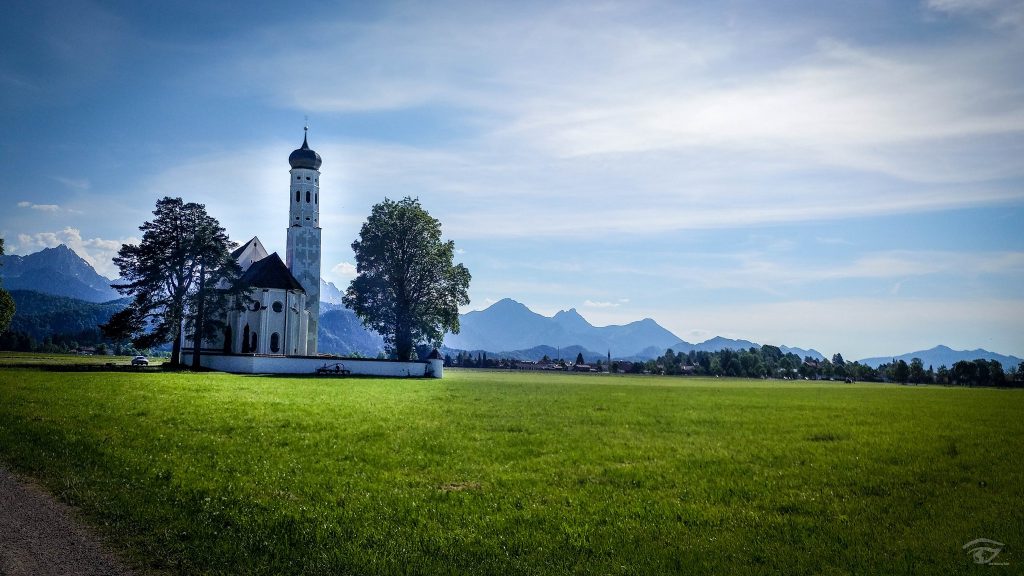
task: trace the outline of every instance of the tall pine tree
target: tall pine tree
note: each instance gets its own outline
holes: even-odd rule
[[[229,305],[233,295],[241,293],[241,287],[236,284],[241,271],[229,254],[234,246],[217,220],[207,214],[203,204],[186,203],[180,198],[165,197],[157,202],[153,220],[145,222],[139,229],[144,233],[139,245],[123,244],[113,262],[119,267],[123,282],[113,287],[123,294],[133,296],[133,302],[101,327],[105,335],[116,340],[131,339],[134,346],[141,349],[172,341],[171,366],[178,366],[180,362],[182,336],[186,323],[193,334],[210,335],[218,328],[211,318],[218,318]],[[198,349],[193,360],[198,361]]]

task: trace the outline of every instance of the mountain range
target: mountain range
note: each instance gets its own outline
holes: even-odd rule
[[[459,351],[486,352],[491,356],[536,360],[544,356],[572,358],[581,353],[588,362],[604,358],[610,352],[615,359],[641,360],[655,358],[671,349],[675,352],[737,350],[761,347],[756,342],[717,337],[695,344],[686,342],[648,317],[628,324],[597,327],[592,325],[574,309],[560,311],[551,317],[544,316],[507,297],[485,309],[460,315],[461,333],[445,335],[445,350],[453,354]],[[0,285],[13,293],[17,309],[11,328],[40,338],[46,334],[63,333],[84,329],[105,321],[129,302],[109,286],[113,281],[97,273],[92,266],[64,244],[24,256],[0,256]],[[321,280],[320,352],[344,355],[375,356],[384,350],[383,337],[364,328],[354,313],[341,304],[343,292],[332,283]],[[941,345],[934,348],[891,357],[866,358],[859,362],[875,367],[893,360],[920,358],[926,365],[951,367],[957,361],[981,358],[999,361],[1006,369],[1017,366],[1023,360],[981,349],[958,351]],[[820,359],[825,357],[816,350],[778,346],[783,352]]]
[[[651,359],[663,355],[668,348],[675,352],[737,350],[762,346],[754,342],[716,337],[697,344],[686,342],[648,317],[625,325],[594,327],[574,309],[560,311],[551,317],[543,316],[514,300],[506,298],[483,310],[470,312],[460,316],[460,333],[445,335],[445,346],[453,350],[486,351],[498,356],[534,360],[546,355],[568,357],[562,350],[578,345],[586,359],[606,357],[608,351],[615,359]],[[824,356],[817,351],[781,346],[782,351],[820,359]],[[578,351],[571,354],[574,358]]]
[[[8,290],[29,290],[96,303],[106,302],[121,298],[120,294],[110,287],[111,280],[98,274],[92,266],[66,245],[62,244],[54,248],[46,248],[38,252],[24,256],[10,255],[0,256],[0,276],[4,288]]]
[[[619,326],[594,327],[574,309],[559,312],[552,317],[546,317],[531,310],[519,302],[506,298],[481,311],[473,311],[460,316],[460,333],[445,335],[445,345],[452,349],[475,350],[488,350],[494,352],[521,350],[541,345],[556,347],[580,346],[591,351],[604,353],[610,350],[616,358],[636,355],[651,347],[660,348],[660,353],[681,339],[648,318]]]
[[[976,359],[997,360],[1006,370],[1018,366],[1023,360],[1014,356],[1003,355],[982,349],[968,350],[955,350],[943,345],[939,345],[933,348],[904,354],[892,357],[876,357],[863,359],[858,362],[876,368],[882,364],[902,360],[909,363],[915,358],[920,358],[925,367],[932,366],[935,370],[942,366],[950,368],[958,361],[972,361]]]

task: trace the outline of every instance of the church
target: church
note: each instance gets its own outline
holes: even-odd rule
[[[321,254],[321,234],[319,208],[321,156],[309,147],[306,133],[301,147],[292,152],[288,159],[290,165],[289,208],[285,262],[277,253],[269,254],[258,237],[254,237],[232,253],[243,271],[242,282],[250,288],[250,295],[254,301],[245,310],[229,312],[222,347],[224,353],[279,354],[289,356],[317,356]]]
[[[302,146],[289,154],[288,223],[284,261],[277,252],[269,253],[258,237],[254,237],[231,253],[242,269],[241,281],[249,290],[251,301],[245,308],[228,312],[223,334],[215,340],[202,342],[201,365],[217,370],[242,373],[314,373],[335,368],[351,373],[384,376],[421,376],[442,377],[443,364],[437,357],[423,361],[401,362],[336,357],[318,354],[321,270],[320,185],[322,157],[309,147],[307,127]],[[190,364],[194,343],[186,340],[183,346],[183,362]]]

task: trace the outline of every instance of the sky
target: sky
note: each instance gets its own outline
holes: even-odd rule
[[[123,242],[138,242],[138,229],[164,195],[202,203],[238,243],[258,235],[270,251],[284,253],[288,203],[288,154],[301,144],[307,117],[310,145],[323,156],[321,196],[324,277],[343,289],[354,275],[353,242],[372,205],[386,198],[419,197],[472,273],[470,311],[509,296],[546,315],[574,307],[594,325],[621,324],[650,316],[689,343],[721,336],[842,353],[847,359],[900,354],[941,344],[1024,356],[1024,3],[1012,0],[619,2],[159,2],[14,1],[6,3],[0,26],[0,229],[9,253],[26,254],[65,242],[109,278],[119,275],[111,260]]]

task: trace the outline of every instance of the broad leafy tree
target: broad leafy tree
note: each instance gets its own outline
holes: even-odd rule
[[[344,304],[354,311],[364,324],[382,335],[390,351],[400,360],[410,360],[416,343],[426,342],[439,347],[446,332],[458,333],[459,329],[458,307],[469,303],[467,290],[472,276],[463,265],[454,263],[454,242],[441,240],[441,223],[427,212],[416,199],[407,197],[398,202],[388,199],[374,206],[357,239],[352,245],[357,265],[357,276],[350,284],[344,297]]]
[[[101,327],[105,335],[118,341],[130,339],[136,348],[146,348],[172,341],[171,366],[179,365],[183,330],[187,322],[193,333],[210,334],[214,328],[208,319],[216,317],[226,304],[226,299],[213,296],[211,288],[218,285],[236,288],[235,284],[240,272],[229,256],[233,245],[217,221],[206,213],[205,206],[195,203],[186,203],[180,198],[165,197],[157,202],[153,220],[145,222],[139,229],[144,233],[139,245],[124,244],[113,261],[118,265],[123,282],[113,287],[123,294],[133,296],[133,301],[126,309],[114,315],[109,322]]]
[[[7,291],[0,287],[0,333],[5,332],[9,326],[13,318],[15,311],[15,304],[13,299]],[[4,255],[4,239],[0,237],[0,256]]]

